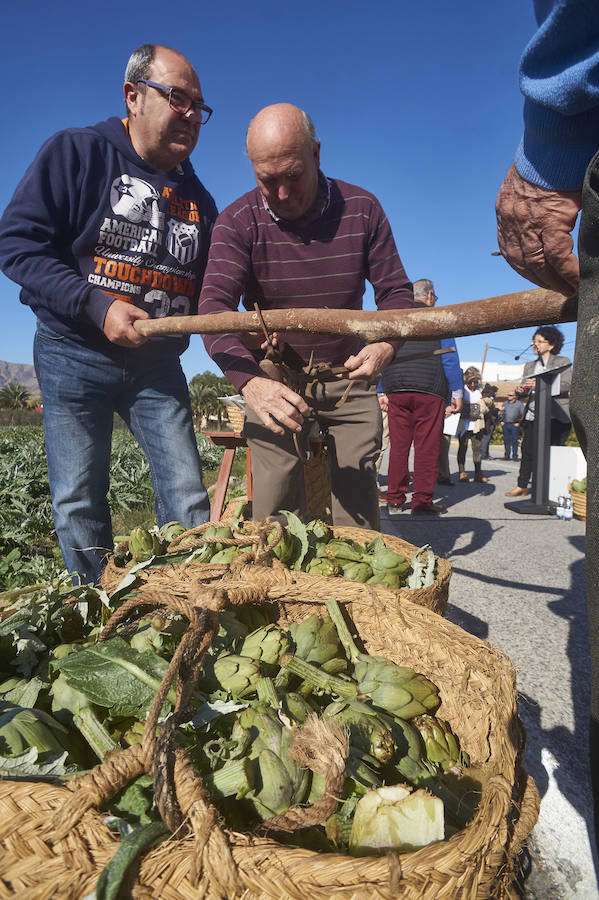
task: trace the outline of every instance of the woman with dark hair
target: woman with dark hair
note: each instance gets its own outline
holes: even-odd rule
[[[533,468],[535,403],[534,398],[535,374],[572,363],[568,357],[558,355],[564,343],[564,334],[556,326],[541,326],[536,329],[531,343],[533,351],[537,356],[536,360],[525,364],[523,372],[524,381],[516,390],[517,397],[525,403],[525,415],[522,424],[521,461],[516,489],[505,493],[510,497],[524,495],[530,492],[528,487]],[[561,446],[565,444],[571,428],[571,421],[569,409],[569,394],[571,382],[571,367],[556,375],[551,388],[551,405],[550,444],[556,446]]]

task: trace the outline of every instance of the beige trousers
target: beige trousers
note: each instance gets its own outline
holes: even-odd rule
[[[375,466],[381,445],[382,421],[375,386],[355,381],[346,400],[340,407],[334,408],[347,386],[346,379],[318,385],[314,398],[309,401],[316,420],[325,435],[330,471],[333,523],[337,525],[355,525],[379,530],[380,523],[376,471]],[[253,519],[260,520],[281,510],[288,510],[306,517],[303,465],[298,457],[291,433],[280,436],[273,434],[258,419],[248,406],[244,431],[250,449],[253,485]],[[299,442],[304,451],[307,447],[312,421],[308,421]]]

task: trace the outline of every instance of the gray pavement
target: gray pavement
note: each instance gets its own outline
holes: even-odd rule
[[[447,514],[437,517],[411,516],[410,510],[391,511],[381,506],[381,530],[419,546],[429,542],[437,555],[448,558],[453,566],[447,619],[507,652],[517,667],[519,713],[527,732],[524,766],[534,778],[541,796],[541,813],[530,840],[531,868],[522,893],[525,900],[593,900],[599,898],[593,857],[592,804],[588,764],[588,711],[590,674],[584,576],[585,522],[574,519],[568,523],[554,516],[523,515],[505,508],[505,492],[515,486],[519,463],[503,460],[503,447],[494,446],[482,469],[489,479],[488,484],[457,483],[455,448],[450,451],[450,462],[456,484],[452,487],[437,485],[436,498],[449,508]],[[467,471],[473,472],[470,453],[467,458]],[[381,470],[381,485],[386,483],[384,464]]]

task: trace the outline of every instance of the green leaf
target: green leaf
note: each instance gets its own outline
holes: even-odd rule
[[[285,515],[287,519],[287,530],[298,539],[301,549],[296,559],[291,567],[294,570],[300,570],[303,561],[309,549],[308,534],[305,526],[295,514],[286,510],[281,510],[281,513]]]
[[[140,652],[133,649],[120,637],[116,637],[73,654],[54,664],[64,675],[70,686],[82,692],[93,704],[110,709],[113,716],[120,717],[132,716],[144,719],[166,671],[168,663],[150,649]],[[171,688],[168,699],[175,703],[175,694]]]
[[[124,878],[129,867],[136,858],[147,849],[156,845],[169,837],[170,833],[163,823],[154,823],[140,826],[123,838],[114,856],[101,873],[98,879],[93,897],[97,900],[116,900]]]
[[[36,747],[30,747],[26,752],[16,756],[8,757],[0,756],[0,777],[11,779],[53,780],[67,774],[69,770],[66,765],[67,752],[60,754],[43,754],[44,762],[38,762],[39,752]]]

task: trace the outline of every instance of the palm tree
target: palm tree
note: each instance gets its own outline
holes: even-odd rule
[[[22,384],[15,382],[10,382],[0,389],[0,408],[9,409],[27,409],[31,404],[31,394]]]
[[[202,421],[204,417],[208,418],[220,405],[217,392],[214,387],[196,380],[197,376],[189,383],[189,392],[195,431],[201,431]]]
[[[218,399],[222,396],[229,396],[236,393],[236,389],[226,377],[217,375],[207,369],[204,373],[194,375],[189,384],[189,390],[194,418],[194,426],[198,431],[201,427],[202,418],[216,417],[219,429],[223,428],[222,423],[225,413],[225,409]]]

